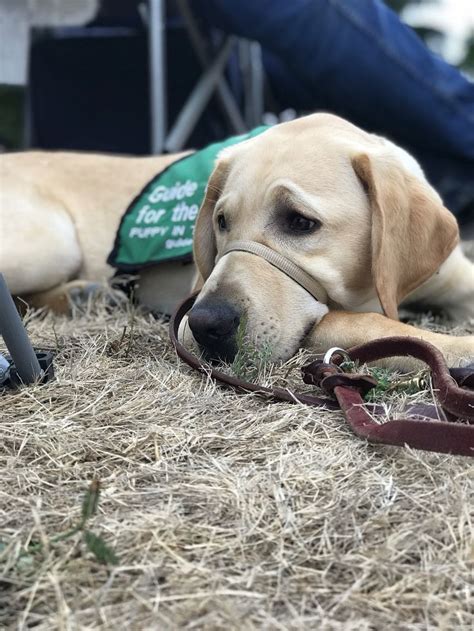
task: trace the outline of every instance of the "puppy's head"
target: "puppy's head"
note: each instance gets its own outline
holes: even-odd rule
[[[334,116],[318,114],[277,126],[250,140],[226,150],[220,158],[210,179],[195,229],[194,254],[203,289],[189,316],[189,323],[195,339],[211,355],[231,360],[236,350],[235,336],[240,322],[245,317],[247,332],[257,345],[265,343],[272,348],[272,360],[287,359],[302,345],[307,334],[331,308],[359,311],[382,311],[392,318],[397,318],[397,306],[404,297],[433,274],[455,246],[458,236],[456,221],[424,178],[419,166],[407,153],[383,139],[369,134]],[[320,283],[328,294],[328,305],[319,303],[304,289],[266,261],[247,252],[222,253],[229,243],[238,240],[257,241],[291,259]]]

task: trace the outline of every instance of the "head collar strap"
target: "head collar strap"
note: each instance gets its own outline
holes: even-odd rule
[[[321,285],[304,270],[289,259],[266,246],[257,242],[249,241],[234,241],[228,245],[222,254],[224,257],[227,253],[238,251],[251,253],[264,259],[302,287],[317,301],[327,305],[328,298],[327,293]]]

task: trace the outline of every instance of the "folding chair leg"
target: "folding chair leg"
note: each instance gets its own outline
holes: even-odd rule
[[[240,66],[243,78],[245,89],[245,120],[248,128],[256,127],[262,123],[263,111],[264,107],[263,102],[263,67],[261,55],[261,48],[259,43],[248,40],[239,40],[239,52]]]
[[[206,45],[203,37],[200,32],[193,15],[190,5],[189,0],[177,0],[178,7],[187,29],[193,47],[204,71],[208,68],[211,62],[211,58],[207,51]],[[228,85],[226,80],[222,77],[217,86],[217,95],[224,113],[228,119],[235,132],[240,134],[246,132],[248,128],[240,112],[240,110]]]
[[[236,41],[234,37],[229,37],[225,42],[215,59],[208,69],[202,76],[194,88],[182,109],[165,142],[165,149],[170,152],[176,152],[182,149],[203,112],[216,87],[222,75]]]
[[[148,17],[149,51],[150,81],[151,149],[153,154],[162,154],[165,144],[167,120],[166,85],[165,28],[165,0],[148,0]]]

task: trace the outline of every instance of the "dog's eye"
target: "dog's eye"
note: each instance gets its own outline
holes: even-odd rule
[[[227,229],[227,225],[226,220],[224,214],[223,215],[222,213],[217,216],[217,221],[218,227],[220,231],[224,231]]]
[[[309,219],[306,217],[292,210],[286,217],[286,224],[289,231],[294,233],[305,234],[312,232],[320,227],[320,223],[314,220]]]

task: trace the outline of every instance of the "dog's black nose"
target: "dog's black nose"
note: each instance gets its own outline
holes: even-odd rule
[[[189,313],[188,322],[194,337],[210,359],[221,359],[232,362],[237,350],[235,337],[240,321],[240,312],[232,305],[226,301],[214,299],[204,299],[193,307]]]

